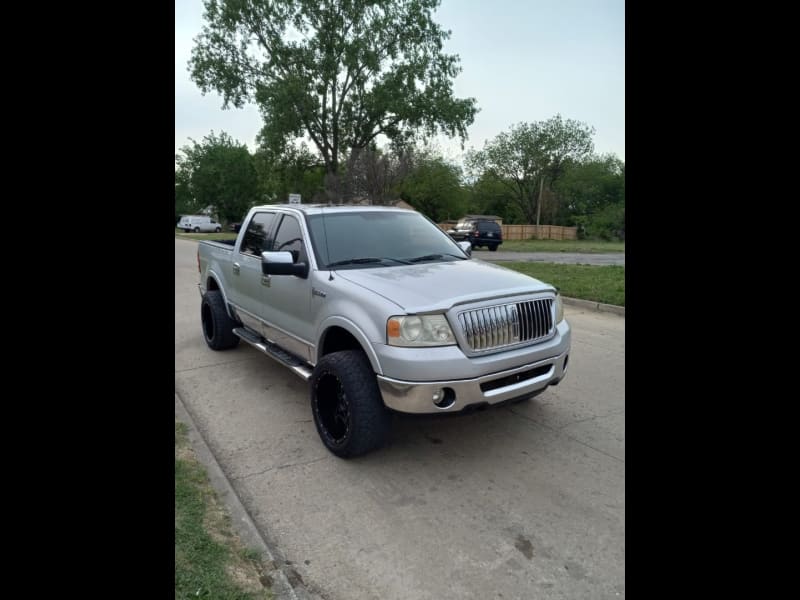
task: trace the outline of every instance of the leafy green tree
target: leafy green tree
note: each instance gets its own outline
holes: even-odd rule
[[[188,171],[183,170],[176,170],[175,177],[175,219],[177,223],[182,215],[196,214],[202,210],[202,208],[192,195]]]
[[[545,121],[529,123],[519,123],[511,127],[509,132],[502,132],[493,139],[486,142],[482,150],[468,152],[465,162],[475,175],[492,178],[506,187],[510,199],[521,211],[528,223],[539,223],[544,186],[552,187],[559,179],[570,164],[590,154],[593,149],[592,137],[594,129],[580,122],[557,115]]]
[[[233,139],[225,131],[216,136],[213,131],[200,142],[191,139],[192,144],[184,146],[176,157],[176,211],[180,192],[182,201],[189,197],[196,212],[211,206],[223,222],[239,220],[248,209],[259,200],[258,181],[252,158],[246,146]]]
[[[467,194],[461,184],[461,171],[459,167],[449,163],[443,157],[432,155],[424,155],[417,158],[413,167],[401,185],[401,198],[420,212],[437,222],[461,217],[466,211],[467,205]]]
[[[477,110],[474,98],[459,99],[453,96],[452,82],[460,70],[458,56],[442,53],[442,44],[451,35],[432,20],[432,13],[441,0],[205,0],[205,22],[189,61],[192,78],[204,93],[213,90],[223,96],[225,106],[241,107],[252,100],[259,106],[265,122],[262,135],[275,149],[306,133],[321,154],[326,170],[326,188],[332,199],[340,199],[340,159],[355,150],[365,148],[381,134],[391,141],[440,132],[466,140],[466,129],[473,121]]]
[[[287,202],[289,194],[294,193],[300,194],[303,202],[312,202],[320,199],[323,188],[324,166],[305,144],[288,144],[277,152],[268,146],[261,146],[254,155],[254,163],[258,175],[260,195],[265,202],[278,203]]]
[[[517,204],[509,201],[509,191],[503,183],[494,178],[484,174],[469,187],[469,203],[467,212],[473,214],[485,214],[496,215],[502,218],[503,222],[508,224],[527,223],[526,218]]]
[[[624,238],[625,224],[625,164],[615,155],[608,154],[600,156],[593,156],[566,169],[555,190],[569,213],[571,224],[579,225],[582,233],[590,237],[599,237],[607,239]]]

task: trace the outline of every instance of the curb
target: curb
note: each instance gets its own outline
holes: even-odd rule
[[[271,589],[275,600],[308,600],[320,597],[304,590],[294,588],[282,568],[282,561],[276,560],[275,555],[272,551],[245,508],[203,437],[193,418],[184,405],[180,396],[175,393],[175,417],[188,426],[187,436],[199,460],[206,468],[210,482],[222,502],[230,512],[231,520],[244,545],[262,553],[267,566],[274,569],[265,573],[272,581]]]
[[[562,296],[562,301],[566,304],[600,312],[607,312],[616,314],[625,317],[625,307],[580,299]]]

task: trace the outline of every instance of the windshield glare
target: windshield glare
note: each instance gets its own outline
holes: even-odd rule
[[[467,258],[453,240],[419,213],[365,211],[348,213],[321,214],[307,216],[315,254],[320,269],[331,263],[366,258],[380,258],[386,261],[351,265],[347,268],[370,268],[386,266],[401,266],[403,261],[425,256],[441,254],[440,258],[430,260],[458,260]]]

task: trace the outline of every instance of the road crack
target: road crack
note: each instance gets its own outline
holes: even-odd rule
[[[303,466],[331,458],[327,456],[323,456],[311,460],[285,464],[269,467],[263,470],[247,474],[240,477],[236,477],[237,480],[245,480],[258,475],[262,475],[271,471],[283,469],[298,466]]]

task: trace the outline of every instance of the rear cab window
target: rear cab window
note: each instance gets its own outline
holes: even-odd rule
[[[248,224],[239,249],[239,253],[248,256],[252,256],[260,258],[262,252],[271,250],[272,241],[269,237],[275,218],[275,213],[269,212],[256,212]]]

